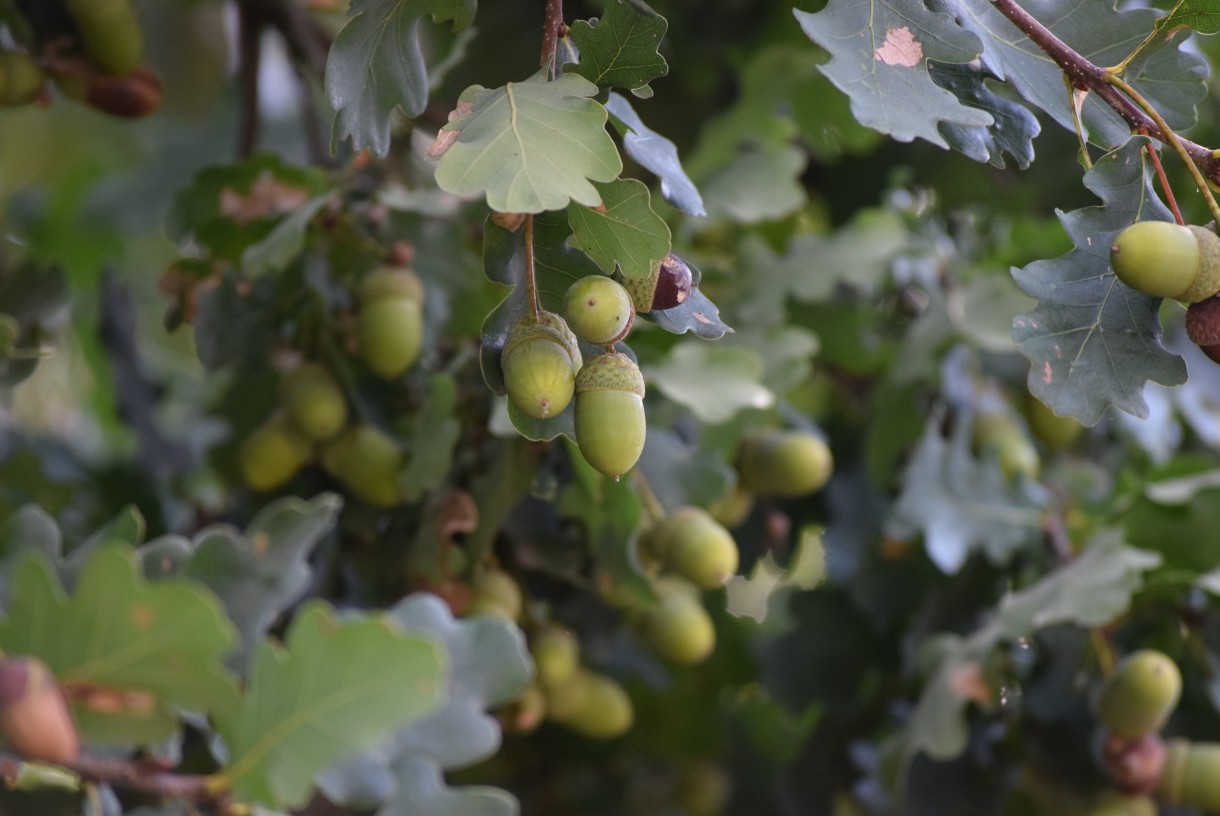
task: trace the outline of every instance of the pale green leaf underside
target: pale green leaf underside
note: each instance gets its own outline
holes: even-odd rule
[[[565,208],[572,201],[596,207],[602,199],[591,181],[609,182],[617,177],[623,165],[613,141],[605,130],[607,112],[603,106],[590,98],[597,93],[597,86],[574,74],[567,74],[550,83],[540,73],[525,81],[490,90],[476,85],[463,92],[458,104],[468,103],[471,109],[448,124],[444,130],[461,133],[440,159],[435,178],[441,188],[456,195],[484,194],[491,209],[503,212],[534,213]]]
[[[604,184],[595,185],[602,198],[604,210],[573,204],[568,207],[568,219],[573,231],[571,244],[586,253],[608,275],[614,273],[616,265],[626,278],[643,278],[649,275],[654,265],[668,254],[670,247],[670,230],[662,218],[652,209],[649,191],[642,182],[632,179],[623,179]]]

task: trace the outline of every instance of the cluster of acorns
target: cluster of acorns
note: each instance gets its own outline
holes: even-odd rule
[[[648,278],[618,282],[608,276],[592,275],[575,281],[566,293],[562,315],[544,311],[522,317],[511,328],[500,356],[506,392],[513,406],[528,417],[546,419],[560,415],[574,399],[576,444],[589,464],[604,474],[618,478],[634,466],[643,450],[646,432],[643,399],[646,387],[638,365],[628,356],[613,347],[630,332],[637,311],[672,308],[687,299],[693,280],[688,265],[672,254],[661,261]],[[583,361],[577,338],[593,345],[606,347],[606,351]]]
[[[371,424],[350,423],[347,399],[331,371],[319,362],[304,362],[284,374],[279,387],[280,410],[244,440],[238,463],[245,483],[254,490],[272,490],[284,484],[316,457],[328,473],[361,500],[379,507],[392,507],[401,501],[396,479],[406,460],[396,440]],[[417,276],[406,267],[382,266],[367,274],[358,291],[357,339],[359,356],[373,373],[389,381],[402,376],[421,356],[424,290]]]
[[[160,106],[162,90],[159,79],[142,61],[144,54],[144,35],[131,0],[66,0],[61,4],[43,1],[24,4],[30,26],[41,46],[41,60],[24,51],[0,51],[0,106],[24,106],[43,99],[48,73],[62,93],[107,113],[128,118],[148,115]]]
[[[1127,656],[1105,680],[1098,699],[1097,716],[1105,730],[1101,761],[1115,788],[1123,794],[1125,808],[1120,813],[1155,816],[1157,808],[1153,798],[1167,804],[1195,808],[1211,813],[1220,811],[1220,744],[1176,739],[1163,742],[1159,733],[1176,707],[1182,691],[1182,678],[1176,663],[1161,651],[1142,649]]]

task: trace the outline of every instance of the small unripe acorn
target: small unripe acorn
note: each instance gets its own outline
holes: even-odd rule
[[[9,657],[0,660],[0,734],[13,749],[27,758],[55,763],[68,763],[79,755],[79,736],[62,692],[52,672],[41,660],[31,657]]]
[[[129,74],[138,67],[143,56],[144,44],[143,32],[130,0],[67,0],[66,5],[74,20],[85,52],[93,63],[105,73],[117,75]]]
[[[784,497],[795,497],[807,495],[821,489],[829,479],[833,470],[833,459],[829,448],[822,439],[806,431],[769,429],[752,435],[743,440],[739,464],[740,483],[743,489],[761,496]]]
[[[589,464],[601,473],[617,478],[632,468],[642,454],[646,433],[646,421],[643,403],[645,384],[639,367],[625,354],[610,352],[593,357],[581,368],[576,377],[575,435],[578,447]]]
[[[575,393],[576,373],[582,359],[576,341],[562,319],[552,313],[543,312],[536,318],[527,315],[516,322],[510,330],[501,357],[501,366],[508,398],[520,411],[533,418],[544,419],[556,416],[565,410]]]
[[[238,455],[239,468],[244,482],[251,488],[258,491],[272,490],[284,484],[296,474],[313,456],[313,447],[311,441],[300,433],[283,415],[276,415],[259,427],[243,442]]]
[[[1117,235],[1111,249],[1111,263],[1117,277],[1131,288],[1149,295],[1193,303],[1212,297],[1220,290],[1220,237],[1207,228],[1191,225],[1185,226],[1163,221],[1141,221],[1127,227]]]
[[[1080,436],[1084,428],[1074,417],[1057,415],[1050,407],[1031,394],[1028,398],[1025,414],[1030,427],[1036,437],[1052,451],[1057,452],[1070,448]]]
[[[0,51],[0,105],[16,107],[33,103],[39,98],[45,81],[45,74],[39,64],[26,53],[11,51]]]
[[[345,398],[335,379],[328,369],[318,363],[306,362],[287,373],[280,382],[279,397],[286,416],[293,426],[308,438],[318,441],[324,441],[333,437],[343,428],[347,421],[348,412]]]
[[[663,577],[655,583],[654,588],[658,596],[658,604],[646,610],[639,622],[639,629],[642,639],[659,657],[676,664],[691,665],[704,661],[713,651],[715,644],[715,629],[710,617],[702,605],[697,588],[684,580],[672,577]]]
[[[745,521],[754,507],[755,497],[738,482],[726,492],[712,502],[708,507],[708,511],[715,520],[727,528],[733,528]]]
[[[627,334],[634,320],[635,312],[631,296],[622,285],[607,277],[600,275],[590,275],[575,281],[569,288],[565,296],[563,311],[568,324],[576,335],[587,342],[596,345],[611,345],[619,341]]]
[[[556,688],[567,682],[575,673],[579,667],[579,644],[571,632],[559,626],[548,626],[536,634],[531,641],[530,649],[535,665],[537,683],[545,689]]]
[[[620,684],[609,677],[582,667],[564,687],[548,694],[548,717],[591,739],[610,739],[620,736],[630,729],[634,719],[634,710],[630,698]]]
[[[1038,453],[1031,440],[1017,419],[1006,413],[984,413],[977,416],[973,429],[973,440],[980,454],[990,453],[996,457],[1005,476],[1011,479],[1020,474],[1032,479],[1038,479],[1041,463]]]
[[[523,607],[523,598],[521,588],[513,578],[502,570],[490,569],[480,573],[470,583],[472,593],[471,600],[466,612],[468,616],[485,615],[492,615],[515,621],[520,619]]]
[[[424,292],[418,277],[407,268],[385,266],[377,268],[362,281],[358,294],[360,305],[358,328],[360,356],[372,370],[384,379],[394,379],[405,373],[419,358],[422,349],[423,317],[422,308]]]
[[[393,507],[402,501],[397,484],[398,475],[404,464],[404,458],[396,442],[386,434],[372,425],[353,425],[322,446],[321,457],[324,468],[353,494],[369,504],[380,507]]]
[[[1156,791],[1157,798],[1167,804],[1198,808],[1204,812],[1213,813],[1220,810],[1220,743],[1198,743],[1180,739],[1167,741],[1165,763]]]
[[[1099,719],[1112,735],[1134,738],[1160,730],[1176,706],[1181,693],[1182,681],[1180,672],[1175,662],[1165,654],[1156,650],[1144,649],[1128,655],[1105,680],[1098,701],[1097,713]]]
[[[657,310],[670,309],[683,303],[689,296],[693,286],[693,276],[688,265],[679,257],[671,253],[655,265],[648,276],[641,278],[621,278],[621,282],[626,290],[630,293],[636,312],[641,313]]]
[[[650,549],[668,568],[702,588],[709,589],[719,587],[736,573],[739,560],[738,548],[731,534],[708,513],[701,508],[690,506],[681,508],[664,519],[647,539]]]

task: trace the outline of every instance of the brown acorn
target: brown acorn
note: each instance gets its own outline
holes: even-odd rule
[[[618,279],[630,294],[636,311],[641,313],[672,308],[684,302],[689,296],[693,287],[693,276],[689,267],[682,259],[670,252],[666,257],[657,262],[648,276],[643,278],[627,278],[620,275]]]
[[[1188,337],[1214,362],[1220,363],[1220,297],[1214,296],[1190,305],[1187,310],[1185,324]]]
[[[0,733],[12,748],[27,758],[55,763],[72,762],[79,755],[79,737],[62,691],[50,669],[40,659],[22,656],[0,659]]]
[[[99,74],[90,78],[84,93],[84,102],[100,111],[123,118],[139,118],[150,114],[159,108],[162,100],[162,87],[159,77],[150,69],[142,65],[130,73],[121,75]]]

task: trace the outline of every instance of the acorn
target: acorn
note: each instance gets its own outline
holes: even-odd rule
[[[1162,652],[1144,648],[1125,657],[1104,682],[1098,699],[1097,716],[1111,734],[1121,737],[1134,738],[1160,730],[1178,703],[1182,686],[1181,674],[1175,662]]]
[[[327,368],[317,363],[307,362],[288,372],[281,381],[279,389],[279,399],[288,420],[305,436],[316,441],[324,441],[336,435],[347,423],[348,412],[346,400],[334,377]]]
[[[620,736],[630,729],[634,719],[634,710],[630,698],[621,685],[610,677],[585,668],[580,668],[566,684],[547,693],[547,715],[549,719],[562,724],[591,739],[610,739]]]
[[[76,24],[77,32],[85,52],[93,63],[105,73],[116,75],[127,75],[139,67],[144,51],[144,36],[137,16],[130,0],[66,0],[66,5]]]
[[[321,459],[324,468],[355,496],[372,505],[379,507],[393,507],[401,502],[397,484],[398,475],[405,463],[403,455],[394,439],[372,425],[352,425],[325,444],[321,450]]]
[[[1198,808],[1206,812],[1220,811],[1220,743],[1201,743],[1180,739],[1167,741],[1165,763],[1156,791],[1157,798],[1167,804]]]
[[[506,391],[511,402],[523,413],[537,419],[546,419],[562,413],[571,401],[575,391],[576,373],[581,363],[581,355],[575,338],[560,316],[542,311],[537,318],[528,315],[518,320],[510,329],[501,357],[501,363]]]
[[[657,580],[653,586],[659,599],[656,605],[647,609],[637,623],[641,637],[653,652],[669,662],[684,665],[692,665],[704,661],[713,651],[715,644],[715,630],[712,620],[703,606],[697,588],[684,579],[668,576]]]
[[[313,447],[311,441],[300,433],[282,414],[277,414],[256,429],[243,442],[238,454],[238,464],[243,481],[252,489],[258,491],[269,491],[283,485],[307,464],[313,456]]]
[[[8,51],[0,51],[0,106],[18,107],[35,102],[41,94],[46,76],[38,62],[24,52]]]
[[[151,114],[159,108],[162,100],[162,86],[159,78],[153,71],[145,66],[140,66],[130,73],[118,75],[100,73],[91,76],[84,82],[82,90],[73,80],[57,76],[56,84],[66,95],[80,98],[88,105],[104,113],[123,118],[138,118]]]
[[[710,589],[721,586],[736,572],[739,560],[738,548],[731,534],[706,511],[698,507],[686,506],[666,517],[647,538],[648,545],[654,555],[671,570],[701,588]]]
[[[683,303],[689,296],[693,287],[693,276],[689,267],[682,259],[670,252],[666,257],[657,262],[648,276],[641,278],[627,278],[619,275],[619,280],[631,296],[636,312],[645,313],[650,311],[670,309]]]
[[[1078,440],[1085,428],[1072,416],[1059,416],[1048,406],[1036,397],[1029,393],[1026,403],[1025,416],[1032,432],[1051,452],[1060,452],[1068,449]]]
[[[575,673],[579,667],[579,643],[570,631],[558,626],[547,626],[535,634],[531,640],[530,649],[534,661],[537,680],[538,684],[545,689],[556,688],[567,682]]]
[[[973,441],[980,454],[994,455],[1006,477],[1012,480],[1019,474],[1036,480],[1040,473],[1041,461],[1036,449],[1024,428],[1015,417],[1007,413],[980,413],[976,418],[973,428]]]
[[[382,266],[367,275],[361,283],[358,292],[360,307],[358,319],[358,339],[361,359],[379,376],[388,380],[398,378],[415,364],[422,350],[424,289],[417,276],[410,270],[402,267]]]
[[[1140,292],[1157,297],[1170,298],[1188,303],[1195,303],[1211,297],[1220,291],[1220,237],[1209,229],[1193,225],[1184,226],[1164,221],[1141,221],[1127,227],[1117,235],[1111,248],[1111,264],[1117,277],[1128,286]]]
[[[567,289],[563,310],[566,321],[576,335],[587,342],[596,345],[612,345],[626,336],[634,320],[635,312],[631,296],[623,286],[610,278],[600,275],[590,275],[576,281]]]
[[[79,736],[63,694],[54,676],[45,663],[34,657],[22,656],[0,659],[0,734],[15,751],[30,759],[56,763],[67,763],[76,759],[79,753]]]
[[[1106,736],[1102,749],[1102,765],[1115,788],[1129,795],[1147,794],[1154,790],[1161,776],[1166,758],[1166,749],[1158,733],[1152,732],[1133,738],[1123,737],[1112,734]]]
[[[1220,363],[1220,297],[1214,296],[1192,304],[1187,308],[1185,326],[1188,338],[1198,346],[1214,362]]]
[[[492,615],[515,621],[520,619],[523,607],[523,595],[519,584],[507,573],[498,569],[489,569],[478,574],[470,583],[472,594],[470,603],[466,610],[467,616],[484,615]]]
[[[628,356],[608,351],[591,359],[577,372],[575,384],[576,397],[575,428],[577,446],[588,463],[601,473],[618,478],[634,466],[643,451],[646,433],[646,422],[643,403],[645,384],[639,368]]]
[[[748,436],[743,440],[738,466],[741,488],[757,495],[776,497],[797,497],[807,495],[821,489],[829,479],[833,470],[833,459],[829,448],[822,439],[806,431],[769,429]]]
[[[747,519],[755,504],[755,496],[737,482],[730,489],[709,504],[708,509],[709,514],[718,522],[727,528],[737,527]]]

